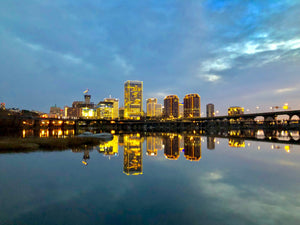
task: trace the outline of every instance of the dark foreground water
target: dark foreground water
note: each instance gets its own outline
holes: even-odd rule
[[[226,224],[230,225],[255,224],[284,224],[293,225],[300,224],[300,147],[295,145],[287,145],[238,140],[189,136],[168,135],[163,137],[143,137],[133,135],[116,136],[113,141],[92,149],[76,149],[59,152],[43,152],[8,154],[0,154],[0,224],[24,224],[28,225],[39,224],[149,224]]]

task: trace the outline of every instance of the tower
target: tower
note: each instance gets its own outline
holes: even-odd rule
[[[124,101],[125,115],[124,115],[126,119],[140,119],[141,116],[143,116],[143,82],[141,81],[126,81],[124,85]]]

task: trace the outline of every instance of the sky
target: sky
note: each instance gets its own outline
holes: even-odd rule
[[[212,102],[223,115],[229,106],[241,106],[253,112],[262,111],[269,111],[271,106],[281,106],[287,102],[291,109],[300,109],[300,0],[176,0],[153,1],[123,0],[25,0],[0,0],[0,102],[5,102],[8,108],[14,107],[49,112],[50,106],[71,106],[73,101],[83,100],[83,93],[87,88],[92,96],[91,100],[96,103],[110,96],[120,99],[120,107],[124,104],[124,82],[128,80],[143,80],[144,109],[147,98],[156,97],[161,104],[166,95],[177,94],[182,102],[185,94],[198,93],[201,97],[201,111],[205,112],[205,105]]]

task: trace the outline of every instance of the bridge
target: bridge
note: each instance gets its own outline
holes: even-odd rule
[[[113,120],[98,119],[76,118],[78,119],[70,118],[51,118],[29,117],[20,116],[18,117],[8,117],[5,123],[5,118],[0,118],[0,124],[2,127],[9,126],[16,126],[23,129],[31,128],[35,129],[44,128],[52,129],[56,128],[69,129],[74,129],[76,130],[81,127],[93,127],[104,130],[145,131],[166,131],[166,132],[170,131],[201,130],[226,129],[226,130],[239,129],[293,129],[300,130],[300,124],[299,120],[300,116],[300,110],[291,110],[289,111],[280,111],[257,113],[228,116],[203,117],[199,118],[184,118],[171,120],[167,119],[153,119],[143,118],[140,120],[119,120],[121,119]],[[285,116],[285,121],[277,120],[279,116]],[[259,120],[258,118],[263,118]]]

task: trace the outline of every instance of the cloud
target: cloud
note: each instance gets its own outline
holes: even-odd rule
[[[115,54],[114,57],[114,63],[122,69],[125,75],[128,75],[133,72],[134,68],[134,67],[127,62],[123,57],[117,54]]]
[[[275,93],[281,94],[284,93],[293,92],[297,90],[296,88],[292,87],[290,88],[284,88],[275,90]]]
[[[221,78],[221,76],[213,74],[206,74],[204,75],[203,75],[198,76],[202,78],[206,81],[211,82],[216,82],[220,80]]]
[[[265,188],[261,186],[260,187],[256,187],[241,185],[236,185],[226,182],[226,175],[224,172],[217,171],[213,172],[207,173],[198,178],[199,189],[212,198],[216,202],[215,206],[219,211],[237,214],[242,217],[244,221],[247,220],[254,224],[258,221],[262,224],[281,224],[300,220],[299,210],[300,198],[295,196],[294,193],[274,191]],[[222,204],[226,201],[226,205]]]

